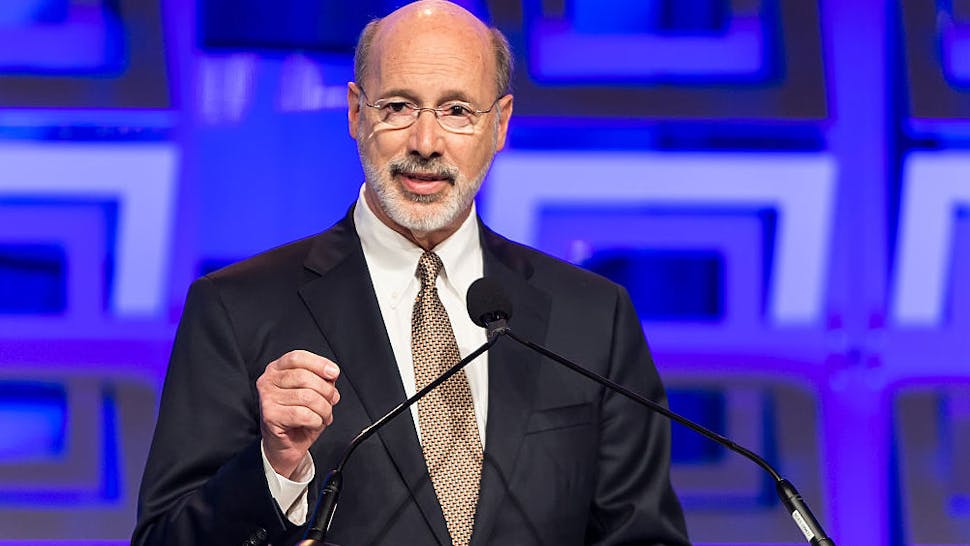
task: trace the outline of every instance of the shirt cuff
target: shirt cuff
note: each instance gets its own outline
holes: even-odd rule
[[[306,522],[308,511],[307,493],[309,484],[315,476],[315,467],[312,457],[307,453],[294,472],[292,480],[275,472],[266,455],[262,441],[261,442],[261,453],[264,471],[270,493],[290,522],[296,525],[301,525]]]

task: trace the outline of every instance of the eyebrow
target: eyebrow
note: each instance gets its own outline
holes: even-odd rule
[[[438,99],[437,104],[441,104],[452,101],[459,101],[471,104],[474,103],[465,92],[455,89],[451,89],[444,92]],[[400,97],[417,104],[419,101],[413,92],[405,89],[389,89],[381,95],[381,99],[388,97]]]

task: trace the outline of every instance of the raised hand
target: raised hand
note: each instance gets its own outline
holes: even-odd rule
[[[336,364],[327,358],[302,350],[296,350],[287,353],[269,364],[256,382],[260,405],[263,446],[267,459],[278,474],[287,477],[291,476],[313,443],[333,420],[333,407],[341,398],[334,384],[340,372]]]

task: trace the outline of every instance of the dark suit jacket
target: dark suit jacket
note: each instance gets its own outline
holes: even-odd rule
[[[350,215],[330,230],[268,252],[199,279],[191,287],[173,348],[154,439],[140,491],[138,523],[131,543],[138,545],[193,545],[292,544],[303,531],[286,520],[269,493],[262,468],[256,380],[268,364],[290,350],[305,349],[335,360],[343,371],[336,384],[341,395],[333,421],[310,450],[318,471],[310,492],[311,507],[320,482],[355,434],[406,398],[352,219]],[[669,425],[664,419],[503,338],[489,354],[489,398],[483,472],[472,546],[488,545],[688,544],[681,508],[669,484]],[[515,307],[510,325],[520,334],[659,402],[666,399],[629,297],[621,286],[503,238],[481,226],[485,273],[502,283]],[[445,522],[431,485],[411,417],[406,413],[359,447],[344,470],[344,486],[328,540],[343,546],[379,544],[450,545]]]

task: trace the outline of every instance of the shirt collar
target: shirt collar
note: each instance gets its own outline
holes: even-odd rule
[[[354,223],[369,267],[375,291],[380,301],[389,301],[394,308],[400,305],[412,286],[420,286],[415,273],[418,261],[424,250],[383,223],[369,207],[364,197],[364,188],[362,184],[353,215]],[[456,232],[432,249],[442,259],[443,269],[441,275],[444,285],[464,302],[469,285],[482,275],[483,269],[476,208],[473,201],[471,211]]]

